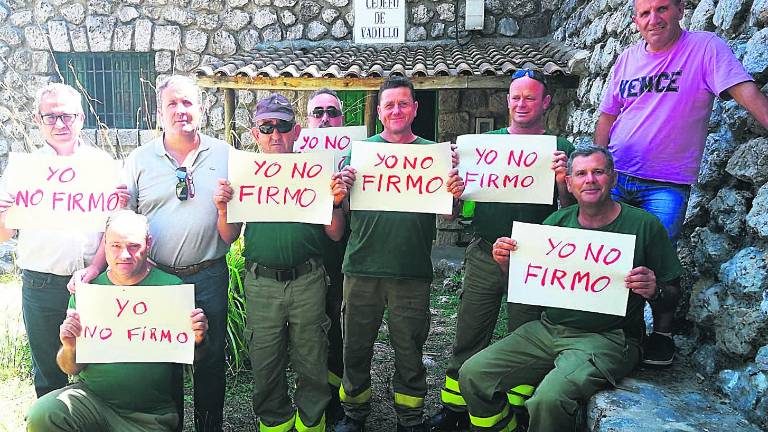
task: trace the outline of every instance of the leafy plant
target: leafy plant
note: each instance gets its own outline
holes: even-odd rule
[[[248,358],[248,347],[244,335],[246,323],[245,292],[243,283],[246,270],[245,265],[245,259],[243,255],[243,242],[241,237],[233,243],[226,257],[229,273],[228,304],[227,325],[227,356],[228,366],[231,372],[235,373],[247,368]]]

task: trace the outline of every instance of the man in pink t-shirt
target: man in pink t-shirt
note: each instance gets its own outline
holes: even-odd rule
[[[680,26],[685,4],[683,0],[635,0],[632,19],[643,39],[625,50],[619,57],[614,67],[610,83],[600,107],[601,114],[597,124],[594,140],[597,145],[608,146],[615,158],[619,178],[613,193],[614,199],[640,207],[656,215],[665,226],[673,243],[677,241],[685,214],[691,184],[696,182],[707,134],[708,122],[715,96],[734,99],[751,113],[764,127],[768,128],[768,101],[722,39],[713,33],[684,31]],[[654,365],[670,365],[674,356],[674,344],[671,337],[672,321],[679,294],[676,286],[649,300],[654,314],[654,333],[646,340],[644,363]]]

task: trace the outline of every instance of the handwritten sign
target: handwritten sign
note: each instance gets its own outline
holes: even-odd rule
[[[356,180],[350,193],[350,205],[352,210],[372,210],[423,213],[450,214],[452,210],[452,195],[447,191],[446,184],[451,166],[451,152],[450,143],[444,143],[428,145],[420,144],[398,144],[354,141],[352,145],[352,156],[351,165],[358,171]]]
[[[234,191],[233,199],[228,203],[228,222],[298,222],[329,225],[332,218],[333,195],[331,189],[331,177],[333,173],[334,154],[328,152],[297,154],[269,154],[230,150],[229,163],[229,180]]]
[[[552,162],[552,155],[556,150],[556,137],[545,135],[506,135],[479,134],[475,135],[462,135],[457,138],[459,161],[459,172],[465,183],[465,190],[461,199],[486,202],[551,204],[553,200],[554,186],[554,172],[551,168]]]
[[[78,284],[76,294],[76,308],[79,314],[82,327],[81,336],[77,338],[76,362],[81,363],[148,362],[170,362],[192,364],[194,356],[194,336],[190,315],[194,307],[194,285],[152,286],[119,286]]]
[[[401,43],[405,43],[405,6],[406,0],[354,0],[354,44]]]
[[[6,217],[6,227],[18,229],[49,229],[95,231],[103,231],[108,215],[119,207],[119,195],[114,191],[119,182],[120,168],[119,163],[105,157],[91,156],[71,156],[67,157],[51,155],[20,153],[10,153],[6,173],[8,189],[15,203],[8,211]]]
[[[514,222],[511,237],[518,241],[518,250],[510,254],[510,261],[508,301],[513,302],[625,316],[629,291],[625,285],[624,279],[633,266],[635,236],[623,234]]]
[[[350,127],[312,128],[303,128],[297,140],[294,144],[294,152],[299,153],[308,153],[326,151],[334,153],[334,168],[338,172],[345,166],[349,164],[349,160],[352,141],[358,141],[367,138],[367,131],[365,126],[352,126]]]

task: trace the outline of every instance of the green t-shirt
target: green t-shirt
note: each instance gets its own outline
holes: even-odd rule
[[[492,244],[497,238],[510,235],[513,221],[539,224],[548,216],[557,210],[557,187],[554,185],[555,191],[552,204],[521,204],[486,202],[477,202],[475,206],[472,227],[475,233]],[[562,137],[557,137],[557,149],[569,155],[574,151],[574,146],[566,139]],[[487,132],[489,134],[509,134],[507,127]]]
[[[669,283],[681,275],[682,268],[676,253],[668,237],[667,231],[658,219],[650,213],[620,202],[621,208],[619,216],[611,223],[594,231],[600,231],[636,235],[633,267],[644,266],[654,271],[657,284]],[[625,317],[557,308],[544,308],[548,318],[553,323],[592,332],[597,332],[618,329],[623,329],[628,337],[639,338],[644,329],[643,313],[644,298],[630,291]],[[578,205],[572,205],[553,214],[545,220],[542,224],[584,229],[578,222]]]
[[[343,273],[355,276],[382,277],[432,280],[433,272],[430,254],[436,228],[435,214],[426,213],[416,213],[356,210],[351,212],[350,228],[351,232],[343,265]],[[435,144],[431,141],[418,137],[410,144]],[[379,135],[368,138],[368,142],[388,142]]]
[[[176,407],[172,395],[175,386],[181,385],[181,366],[173,363],[94,363],[88,365],[79,373],[78,378],[95,394],[117,411],[124,413],[141,412],[161,415],[176,412]],[[182,285],[181,279],[153,267],[146,278],[136,285],[144,286]],[[105,271],[92,281],[93,284],[104,285],[114,285],[109,279]],[[71,296],[69,305],[70,309],[75,307],[75,297]]]
[[[312,257],[323,257],[329,250],[332,242],[325,232],[324,225],[290,222],[252,222],[246,224],[244,238],[245,242],[244,255],[247,260],[269,267],[283,269],[291,268],[303,263]]]

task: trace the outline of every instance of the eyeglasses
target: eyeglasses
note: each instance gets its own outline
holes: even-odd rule
[[[333,106],[329,106],[324,109],[323,107],[316,107],[311,111],[310,116],[317,118],[322,118],[326,113],[329,118],[336,118],[342,115],[342,112],[337,108]]]
[[[282,120],[280,120],[275,124],[266,123],[264,124],[258,125],[258,128],[261,133],[268,135],[272,134],[275,129],[280,133],[286,133],[292,130],[294,126],[294,122],[290,122]]]
[[[512,81],[513,80],[526,76],[530,78],[540,82],[546,86],[548,86],[544,77],[540,72],[528,69],[519,69],[512,74]]]
[[[54,114],[45,114],[39,113],[43,124],[48,125],[55,125],[60,118],[62,123],[68,126],[74,123],[74,121],[78,118],[79,114],[62,114],[58,115]]]
[[[192,180],[191,173],[187,172],[187,167],[180,167],[176,169],[177,184],[176,185],[176,197],[181,201],[193,198],[195,194],[194,191],[194,185]]]

